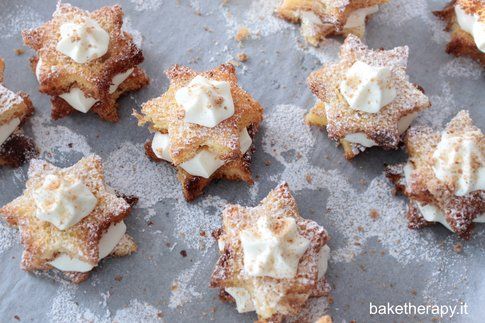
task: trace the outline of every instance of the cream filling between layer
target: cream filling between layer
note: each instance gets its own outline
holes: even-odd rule
[[[92,107],[95,104],[100,101],[86,95],[80,88],[76,87],[72,87],[69,92],[58,95],[63,99],[72,107],[77,110],[83,113],[87,113]],[[133,72],[135,68],[131,68],[126,71],[118,74],[113,77],[112,82],[109,89],[109,94],[113,94],[118,88],[120,84],[124,82]],[[40,77],[42,60],[39,58],[36,68],[35,72],[37,80],[40,81]]]
[[[359,132],[360,133],[349,134],[344,137],[345,140],[352,143],[361,145],[368,148],[370,147],[377,146],[376,142],[368,137],[365,133]],[[404,133],[409,127],[413,120],[417,117],[418,113],[414,112],[403,117],[399,120],[398,125],[398,130],[400,135]]]
[[[431,222],[439,222],[448,229],[453,232],[453,230],[447,221],[444,212],[436,206],[432,204],[425,204],[415,201],[417,206],[423,217],[426,221]],[[404,168],[404,172],[406,183],[406,185],[409,185],[409,181],[411,174],[413,170],[413,166],[408,162]],[[473,222],[478,223],[485,223],[485,214],[481,214],[474,219]]]
[[[113,223],[103,235],[99,242],[99,260],[103,259],[111,253],[122,238],[126,232],[126,224],[122,221],[118,223]],[[85,272],[92,270],[95,266],[87,262],[81,260],[77,258],[73,258],[66,254],[61,254],[53,260],[47,263],[52,266],[62,271]]]
[[[20,119],[18,118],[13,118],[13,119],[6,123],[0,126],[0,147],[7,139],[17,128],[20,124]]]
[[[478,15],[467,14],[459,5],[454,5],[455,12],[459,26],[466,32],[470,34],[473,38],[477,47],[480,51],[485,53],[485,23],[479,20]]]

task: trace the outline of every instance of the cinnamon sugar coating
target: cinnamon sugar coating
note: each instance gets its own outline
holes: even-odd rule
[[[21,268],[27,271],[50,270],[54,268],[47,263],[62,253],[97,266],[99,262],[99,242],[103,234],[107,231],[111,224],[118,223],[129,215],[131,207],[123,198],[118,197],[115,193],[104,181],[104,171],[100,157],[91,155],[82,159],[73,166],[66,168],[59,168],[43,160],[32,160],[29,169],[26,187],[22,195],[6,205],[0,208],[0,214],[9,225],[20,228],[21,242],[24,247],[21,263]],[[50,223],[41,220],[35,216],[36,208],[33,195],[34,190],[42,184],[45,177],[51,174],[60,176],[67,174],[74,176],[84,183],[97,199],[97,204],[93,211],[78,223],[65,230],[60,230]],[[119,242],[112,255],[123,256],[136,251],[136,246],[132,239],[128,236]],[[83,281],[88,277],[88,273],[64,272],[67,278],[77,283]]]
[[[446,52],[455,56],[467,56],[478,62],[483,67],[485,67],[485,54],[478,49],[472,35],[462,29],[458,23],[455,11],[455,6],[459,5],[464,10],[466,14],[477,15],[479,16],[479,20],[485,23],[485,3],[481,0],[453,0],[445,6],[442,10],[433,12],[437,17],[446,22],[445,31],[449,31],[451,35],[451,39],[446,48]]]
[[[237,287],[246,289],[253,299],[257,294],[258,300],[264,300],[271,304],[270,317],[257,313],[260,322],[281,322],[285,316],[299,314],[309,297],[319,297],[327,294],[330,290],[325,278],[318,279],[318,255],[322,247],[326,245],[329,238],[325,230],[314,221],[303,219],[299,214],[295,199],[292,196],[287,184],[283,183],[270,192],[266,198],[262,200],[258,206],[252,208],[238,205],[227,205],[222,214],[223,220],[223,226],[212,234],[220,245],[220,257],[212,274],[210,285],[213,288],[220,288],[223,300],[234,301],[232,297],[226,292],[224,288]],[[261,215],[267,215],[273,217],[293,217],[296,221],[299,234],[310,241],[310,245],[299,261],[296,277],[292,278],[277,279],[267,276],[260,276],[256,277],[245,274],[244,269],[244,255],[239,235],[241,231],[253,227],[257,220]]]
[[[430,204],[436,207],[445,214],[445,219],[456,234],[465,239],[469,239],[474,225],[473,220],[481,214],[485,213],[485,190],[477,190],[460,197],[454,194],[455,188],[451,185],[440,180],[436,177],[433,168],[434,159],[433,154],[441,138],[441,133],[428,127],[420,126],[410,128],[405,138],[405,144],[409,157],[409,163],[414,168],[407,181],[404,176],[404,163],[386,167],[386,176],[396,185],[396,189],[409,198],[408,215],[407,215],[411,228],[419,228],[433,224],[424,219],[415,203],[420,203],[424,205]],[[467,111],[461,111],[448,124],[445,131],[459,135],[468,131],[481,131],[473,125],[474,124]],[[483,154],[485,150],[485,137],[481,133],[481,139],[477,142]]]
[[[2,83],[4,78],[4,72],[5,66],[4,62],[0,57],[0,127],[16,118],[20,119],[20,128],[24,124],[27,119],[33,114],[34,110],[32,103],[27,94],[23,92],[15,93],[6,88]],[[0,144],[0,166],[19,167],[27,160],[37,155],[37,151],[32,139],[25,136],[19,128],[11,134],[4,143]]]
[[[103,7],[92,12],[86,11],[68,4],[60,3],[51,20],[37,28],[22,31],[24,43],[36,51],[37,56],[33,58],[31,63],[34,73],[38,62],[40,58],[42,63],[39,69],[39,91],[53,97],[52,102],[52,118],[57,119],[68,115],[74,111],[59,95],[68,92],[73,87],[79,87],[85,95],[100,101],[93,106],[92,110],[105,120],[114,122],[118,120],[117,106],[116,101],[120,95],[128,91],[135,91],[148,84],[148,77],[140,68],[121,84],[115,93],[110,94],[109,90],[113,77],[132,68],[143,62],[143,53],[135,44],[131,35],[122,30],[123,18],[123,12],[120,6]],[[60,26],[65,23],[82,21],[87,18],[95,20],[109,35],[109,44],[107,52],[102,56],[82,64],[77,63],[68,56],[58,51],[56,46],[60,39]]]
[[[280,17],[292,23],[302,23],[301,32],[307,42],[314,46],[318,46],[320,42],[333,35],[342,35],[346,36],[352,34],[363,37],[365,33],[365,25],[351,28],[344,28],[348,18],[356,10],[383,4],[388,2],[388,0],[323,0],[319,1],[307,0],[283,0],[276,13]],[[304,15],[310,15],[319,22],[317,24],[305,21]],[[305,30],[304,24],[309,24],[309,30]]]
[[[307,80],[309,88],[318,99],[317,103],[310,111],[306,117],[306,121],[311,125],[326,126],[329,138],[340,142],[345,146],[351,144],[343,139],[347,134],[363,133],[380,147],[387,149],[396,149],[401,141],[401,135],[398,128],[398,122],[405,116],[422,111],[430,106],[429,100],[420,87],[409,82],[409,78],[406,72],[408,53],[407,46],[395,48],[391,50],[370,50],[360,39],[353,35],[349,35],[340,49],[340,62],[324,64],[322,68],[310,74]],[[392,75],[392,81],[397,93],[393,101],[380,109],[379,113],[368,113],[351,108],[340,92],[339,87],[340,82],[344,79],[347,71],[356,61],[361,61],[370,65],[390,68]],[[351,160],[359,151],[346,151],[346,157]]]
[[[142,105],[141,114],[135,112],[134,116],[138,118],[140,126],[148,124],[151,131],[156,131],[170,135],[170,154],[178,172],[178,179],[182,184],[185,198],[190,201],[202,194],[203,190],[213,179],[222,178],[233,180],[243,180],[250,184],[253,182],[249,168],[251,152],[243,154],[240,149],[239,134],[245,127],[253,139],[263,118],[263,109],[257,101],[248,93],[239,87],[234,66],[229,64],[223,64],[207,72],[197,72],[187,67],[176,65],[172,66],[166,73],[170,81],[169,89],[160,97],[150,100]],[[229,82],[234,105],[234,115],[224,120],[212,128],[184,121],[185,111],[175,100],[175,93],[181,88],[187,85],[197,74],[213,80]],[[208,179],[190,175],[178,165],[192,158],[202,149],[215,153],[221,159],[227,162]],[[151,144],[146,144],[145,148],[149,157],[156,161],[160,161],[151,150]]]

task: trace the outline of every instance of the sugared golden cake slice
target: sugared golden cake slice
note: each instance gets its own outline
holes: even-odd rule
[[[141,114],[133,114],[138,118],[140,126],[148,123],[150,130],[166,137],[167,141],[167,157],[161,158],[156,156],[151,140],[145,145],[148,156],[157,161],[164,159],[177,167],[179,180],[182,184],[185,198],[190,201],[202,194],[203,190],[213,179],[222,178],[233,180],[243,180],[252,185],[252,180],[249,167],[251,160],[251,149],[241,147],[240,136],[244,130],[249,138],[249,144],[257,132],[262,119],[263,108],[249,94],[239,87],[234,66],[229,64],[224,64],[212,70],[205,72],[196,72],[187,67],[176,65],[172,66],[166,73],[170,81],[170,87],[162,96],[151,100],[142,105]],[[205,82],[224,83],[227,88],[226,96],[231,98],[234,109],[234,113],[212,127],[202,125],[187,121],[187,114],[182,104],[178,103],[176,98],[178,91],[193,87],[192,82],[202,77]],[[209,176],[198,176],[190,173],[184,169],[185,163],[205,152],[210,152],[222,165]],[[207,111],[221,109],[225,111],[226,107],[209,107]],[[199,95],[206,95],[203,90]],[[222,99],[222,96],[215,99]]]
[[[467,111],[461,111],[450,122],[442,133],[425,126],[413,127],[409,130],[405,138],[405,143],[409,158],[407,164],[399,164],[387,167],[386,172],[387,177],[395,184],[397,189],[409,198],[408,212],[409,228],[418,228],[439,222],[455,233],[466,239],[470,238],[474,223],[485,221],[485,136],[474,124]]]
[[[21,240],[25,249],[22,256],[21,267],[27,271],[49,270],[56,269],[60,270],[72,281],[78,283],[87,279],[92,268],[96,267],[101,259],[109,255],[116,256],[126,256],[136,251],[136,245],[131,237],[126,234],[126,226],[123,221],[130,214],[131,206],[124,197],[118,197],[111,187],[105,184],[104,172],[101,159],[95,155],[90,155],[69,168],[59,168],[43,160],[31,160],[26,187],[22,195],[0,209],[0,215],[11,225],[20,229]],[[84,211],[80,218],[72,219],[71,215]],[[82,268],[77,271],[72,269],[77,267]],[[60,262],[64,257],[64,263]]]
[[[27,160],[35,156],[37,152],[32,139],[24,136],[20,128],[23,124],[33,113],[34,109],[30,100],[25,92],[15,93],[6,88],[2,83],[4,76],[4,61],[0,58],[0,166],[18,167]]]
[[[317,102],[307,115],[306,120],[308,124],[326,128],[329,138],[339,142],[343,145],[346,159],[351,159],[367,147],[377,146],[387,149],[396,149],[401,140],[402,134],[419,112],[429,107],[430,103],[420,87],[409,82],[409,78],[406,72],[408,53],[408,47],[398,47],[391,50],[370,50],[360,39],[353,35],[349,35],[340,49],[340,62],[324,64],[322,68],[310,74],[307,80],[309,88],[317,98]],[[381,101],[381,105],[377,111],[367,111],[359,106],[368,105],[373,99],[384,97],[385,91],[392,93],[393,97],[389,102]],[[352,105],[341,89],[344,81],[348,88],[358,94],[361,102],[358,107]],[[364,66],[365,70],[357,70],[355,66]],[[371,90],[380,89],[373,97]],[[354,71],[361,72],[357,76]],[[353,139],[358,135],[360,139]]]
[[[388,2],[388,0],[283,0],[276,12],[278,16],[290,22],[301,24],[301,34],[309,44],[316,46],[327,37],[333,35],[346,35],[353,34],[363,38],[365,32],[365,25],[370,15],[378,11],[378,6]]]
[[[297,315],[310,297],[319,297],[327,294],[330,290],[325,278],[329,253],[327,242],[329,238],[325,230],[314,221],[303,219],[299,214],[296,203],[286,183],[277,186],[257,207],[243,207],[239,205],[228,205],[223,212],[223,226],[213,233],[219,247],[220,257],[212,275],[210,286],[214,288],[220,288],[223,300],[236,302],[238,312],[256,311],[261,322],[281,322],[285,316]]]
[[[485,2],[482,0],[452,0],[442,11],[435,11],[434,14],[441,19],[446,22],[446,26],[445,30],[451,32],[451,39],[446,48],[447,53],[457,56],[468,56],[480,63],[481,67],[485,67]]]
[[[53,15],[52,19],[36,29],[24,30],[22,34],[25,44],[37,52],[37,56],[32,59],[32,67],[39,82],[41,92],[52,96],[52,118],[57,119],[63,117],[77,110],[85,113],[91,109],[104,120],[115,122],[119,119],[117,109],[116,100],[124,93],[137,90],[148,84],[148,78],[144,71],[137,66],[143,62],[143,53],[135,44],[131,35],[122,30],[123,18],[123,12],[120,6],[104,7],[92,12],[88,12],[68,4],[60,3]]]

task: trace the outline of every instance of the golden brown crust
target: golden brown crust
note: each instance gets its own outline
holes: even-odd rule
[[[220,257],[212,274],[210,286],[214,288],[243,287],[253,296],[258,295],[259,299],[270,299],[274,306],[271,316],[265,317],[258,313],[260,321],[279,322],[286,315],[295,315],[301,310],[309,297],[322,295],[328,292],[328,287],[324,278],[318,279],[317,261],[320,250],[327,242],[329,238],[325,230],[315,222],[303,219],[299,214],[296,203],[289,190],[288,186],[285,182],[272,191],[268,195],[257,207],[248,208],[237,205],[228,205],[223,212],[223,227],[212,234],[217,240],[222,242],[223,247],[220,251]],[[253,226],[259,216],[264,214],[277,217],[293,217],[296,221],[299,233],[310,241],[310,246],[300,260],[296,277],[289,279],[277,279],[270,277],[253,277],[243,274],[243,253],[239,236],[240,231]],[[231,296],[224,294],[226,300],[232,300]]]
[[[246,127],[252,138],[256,134],[263,117],[263,110],[259,103],[246,92],[238,86],[235,67],[229,64],[223,64],[214,69],[206,72],[196,72],[187,67],[176,65],[172,66],[166,73],[170,80],[170,87],[162,96],[151,100],[142,105],[141,114],[135,113],[140,125],[148,123],[151,130],[170,134],[170,154],[178,172],[178,178],[182,185],[185,198],[189,201],[194,199],[202,194],[205,187],[215,179],[243,180],[249,184],[253,183],[250,171],[250,154],[242,154],[240,150],[239,133]],[[185,122],[184,118],[185,114],[183,107],[179,106],[175,99],[175,94],[178,89],[185,86],[198,74],[214,80],[225,81],[230,84],[235,111],[234,115],[211,128]],[[219,169],[209,179],[190,175],[178,165],[192,158],[203,148],[218,155],[226,164]],[[145,147],[148,156],[156,161],[160,161],[151,150],[151,144],[147,143]]]
[[[433,12],[437,17],[446,22],[446,26],[445,30],[451,32],[451,39],[446,48],[446,52],[455,56],[467,56],[478,62],[483,67],[485,67],[485,54],[479,50],[472,36],[461,28],[457,21],[455,11],[455,6],[458,5],[468,14],[477,14],[480,18],[481,21],[485,21],[485,6],[482,0],[458,0],[460,1],[453,0],[446,6],[442,10]]]
[[[39,90],[53,97],[52,102],[52,117],[56,119],[66,116],[74,111],[59,95],[68,92],[73,87],[79,87],[84,94],[99,101],[92,108],[102,119],[113,122],[117,122],[118,118],[116,99],[125,92],[137,90],[148,84],[148,76],[139,68],[121,85],[115,93],[110,94],[109,90],[113,77],[128,70],[143,62],[143,53],[135,44],[130,34],[122,30],[123,12],[120,6],[104,7],[92,12],[85,11],[67,4],[60,3],[52,19],[36,29],[24,30],[22,34],[25,44],[37,51],[37,56],[32,61],[32,66],[34,70],[40,57],[42,61],[39,76]],[[63,23],[82,20],[88,17],[97,21],[102,28],[109,33],[110,43],[106,54],[83,64],[79,64],[55,49],[60,36],[59,29]]]
[[[350,35],[346,39],[340,50],[340,61],[336,63],[325,64],[322,68],[310,74],[307,81],[310,89],[318,99],[317,103],[310,111],[306,119],[309,124],[321,126],[325,125],[330,139],[341,142],[347,134],[362,133],[385,149],[396,149],[401,141],[401,135],[398,129],[398,123],[400,119],[410,114],[419,112],[429,107],[430,103],[420,87],[410,83],[406,71],[408,52],[408,47],[398,47],[391,50],[370,50],[356,36]],[[377,113],[368,113],[352,109],[339,91],[339,84],[344,79],[346,71],[358,60],[372,65],[387,66],[393,71],[393,82],[397,92],[396,98]],[[346,158],[355,156],[359,151],[344,142],[344,147],[347,145],[346,152]]]
[[[318,46],[320,42],[332,35],[344,35],[353,34],[363,38],[365,31],[365,26],[348,29],[344,27],[350,14],[356,10],[386,3],[388,0],[327,0],[320,1],[308,0],[284,0],[276,12],[279,17],[293,23],[299,23],[306,24],[301,13],[307,13],[312,15],[317,19],[321,21],[318,24],[310,23],[311,26],[309,30],[306,30],[307,27],[301,27],[301,32],[307,42],[314,46]]]
[[[104,172],[100,157],[92,155],[82,159],[74,165],[68,168],[62,169],[42,160],[33,160],[29,168],[29,175],[23,195],[17,198],[0,209],[0,213],[10,225],[20,228],[21,236],[21,241],[25,249],[22,256],[21,266],[25,271],[48,270],[53,268],[47,263],[61,254],[65,254],[89,263],[95,266],[99,263],[99,241],[111,224],[120,222],[130,214],[131,206],[122,198],[117,197],[113,190],[104,183]],[[42,221],[35,216],[35,203],[33,199],[33,191],[42,184],[45,177],[50,174],[56,174],[61,175],[68,174],[81,180],[97,198],[98,202],[95,208],[89,215],[73,226],[65,230],[60,230],[48,222]],[[133,245],[129,240],[123,240],[123,247],[117,250],[118,255],[127,254],[133,251]],[[76,273],[73,281],[81,280],[78,276],[85,277],[85,274]]]
[[[473,219],[479,215],[485,212],[485,191],[481,190],[475,191],[463,196],[454,196],[454,187],[436,178],[432,167],[434,162],[433,154],[441,138],[441,133],[428,127],[419,126],[410,128],[404,140],[409,157],[409,162],[413,169],[407,181],[404,176],[404,165],[393,165],[386,168],[386,175],[395,185],[397,190],[401,192],[409,198],[408,212],[409,228],[420,228],[432,224],[424,219],[415,203],[420,203],[424,205],[431,204],[440,209],[445,215],[446,220],[455,233],[466,239],[470,238],[473,227]],[[461,111],[448,124],[445,131],[454,131],[458,133],[473,129],[477,129],[466,111]],[[485,150],[485,139],[482,134],[481,150]]]

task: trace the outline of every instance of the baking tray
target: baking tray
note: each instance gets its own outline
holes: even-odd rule
[[[17,232],[0,224],[0,321],[39,321],[43,322],[102,321],[132,322],[157,320],[189,322],[209,321],[226,322],[253,321],[255,314],[238,314],[234,305],[220,302],[217,290],[208,289],[209,277],[218,256],[210,231],[220,226],[220,212],[227,202],[253,206],[281,181],[288,181],[298,202],[302,216],[315,220],[329,230],[332,253],[327,276],[333,288],[331,305],[325,298],[311,301],[304,314],[311,319],[328,312],[338,322],[430,321],[435,315],[405,316],[370,316],[368,304],[426,304],[452,305],[466,301],[470,314],[450,318],[454,322],[483,322],[485,315],[484,242],[485,226],[477,226],[470,241],[464,242],[440,226],[414,231],[407,228],[405,217],[405,200],[392,196],[390,185],[382,175],[383,164],[406,160],[403,152],[371,149],[350,162],[344,159],[341,149],[327,139],[325,132],[303,125],[303,115],[315,101],[305,84],[306,76],[326,61],[335,60],[341,38],[332,39],[318,49],[305,47],[296,27],[271,16],[278,0],[229,0],[226,5],[217,0],[142,0],[120,1],[125,13],[125,27],[142,46],[145,58],[143,65],[152,80],[149,86],[120,100],[121,121],[116,124],[105,123],[92,114],[78,114],[56,121],[50,120],[49,97],[40,94],[28,62],[32,50],[18,56],[14,50],[23,47],[20,30],[37,26],[49,19],[56,6],[55,1],[2,0],[0,4],[0,56],[6,60],[6,84],[10,89],[28,91],[36,108],[35,116],[26,124],[26,132],[33,136],[44,158],[60,166],[70,166],[85,154],[95,153],[103,157],[108,181],[118,190],[141,197],[127,222],[128,231],[138,243],[139,251],[132,256],[104,261],[85,284],[76,285],[24,272],[19,268],[21,249]],[[265,109],[265,120],[256,139],[256,151],[252,168],[257,181],[252,187],[236,182],[221,181],[210,186],[203,197],[190,205],[184,201],[174,171],[167,165],[154,164],[144,155],[143,144],[150,136],[148,129],[138,127],[131,113],[147,100],[163,93],[169,85],[163,71],[176,62],[202,71],[233,59],[244,51],[250,59],[237,68],[241,86],[258,99]],[[444,1],[394,0],[382,7],[368,26],[367,41],[371,48],[390,48],[401,45],[410,46],[409,73],[412,81],[423,86],[433,105],[432,109],[420,116],[417,122],[441,128],[459,109],[468,109],[478,126],[484,128],[484,77],[478,65],[467,59],[456,59],[443,52],[448,36],[430,12],[443,7]],[[16,170],[0,169],[0,205],[22,194],[27,166]],[[71,2],[88,10],[118,2],[84,0]],[[239,45],[233,36],[242,25],[252,30],[252,38]],[[463,244],[463,252],[455,253],[454,245]],[[369,216],[373,208],[378,211],[378,218]]]

